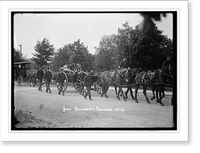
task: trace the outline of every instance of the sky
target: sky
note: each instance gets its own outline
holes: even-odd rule
[[[41,41],[45,38],[49,39],[50,43],[54,46],[55,50],[61,48],[65,45],[73,42],[79,39],[84,45],[88,47],[88,51],[93,54],[95,53],[95,47],[98,47],[102,36],[106,35],[117,34],[118,28],[122,28],[124,23],[128,21],[130,26],[134,27],[139,24],[140,24],[143,19],[141,15],[137,13],[89,13],[91,14],[84,13],[80,13],[76,14],[70,13],[63,14],[59,13],[53,14],[14,14],[14,47],[19,50],[19,45],[22,45],[22,49],[23,55],[27,58],[33,57],[32,53],[35,53],[34,46],[36,46],[37,40]],[[162,17],[161,21],[155,22],[159,30],[162,30],[164,35],[165,35],[172,40],[172,33],[173,27],[172,14],[168,14],[166,18]]]

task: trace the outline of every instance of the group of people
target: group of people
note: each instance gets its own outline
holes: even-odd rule
[[[50,84],[52,80],[53,82],[53,77],[49,67],[47,68],[45,74],[41,68],[40,66],[39,69],[37,72],[37,78],[39,83],[38,90],[38,91],[42,91],[43,78],[46,82],[46,91],[47,93],[51,93]],[[93,82],[92,81],[91,77],[92,71],[91,72],[87,72],[87,73],[84,79],[84,86],[86,89],[86,93],[87,94],[83,95],[86,100],[88,95],[89,99],[89,100],[93,101],[92,100],[91,95],[91,87]],[[57,85],[59,86],[59,90],[58,94],[61,95],[61,93],[64,97],[64,89],[63,91],[64,84],[67,80],[67,78],[64,72],[64,69],[62,68],[58,69],[60,70],[57,77]],[[164,60],[163,67],[171,62],[171,58],[169,56],[165,62]],[[117,68],[120,69],[120,67]]]
[[[38,87],[38,91],[42,91],[42,88],[43,80],[47,81],[46,82],[46,92],[51,94],[51,91],[50,86],[52,80],[53,82],[53,76],[51,72],[49,67],[48,66],[45,73],[41,68],[41,66],[40,65],[38,72],[37,70]],[[57,78],[57,85],[59,86],[59,90],[58,94],[61,95],[61,93],[64,97],[65,93],[64,95],[64,89],[63,91],[64,84],[67,80],[67,78],[64,72],[64,69],[61,67],[59,70],[59,72]],[[89,99],[90,100],[92,101],[91,94],[91,88],[92,84],[91,73],[93,72],[88,72],[84,79],[84,85],[86,88],[86,94],[84,96],[85,100],[88,95]]]
[[[46,82],[46,92],[49,93],[47,92],[51,93],[50,84],[52,80],[53,82],[53,77],[49,67],[48,66],[45,72],[41,69],[41,66],[39,66],[39,70],[37,72],[37,77],[36,75],[38,82],[38,91],[42,91],[43,78]]]
[[[51,72],[49,67],[48,66],[46,70],[45,71],[45,73],[41,68],[41,66],[39,66],[39,70],[37,72],[38,87],[38,91],[42,91],[42,88],[43,80],[47,81],[46,82],[46,92],[51,94],[51,91],[50,86],[52,80],[53,82],[53,77],[52,72]],[[59,85],[60,86],[58,94],[62,95],[61,94],[61,91],[64,97],[63,85],[64,87],[64,82],[66,82],[66,78],[67,79],[63,71],[63,68],[60,68],[60,71],[57,78],[57,85]]]

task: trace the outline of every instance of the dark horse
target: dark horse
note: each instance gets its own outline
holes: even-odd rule
[[[139,103],[138,102],[137,97],[138,90],[140,86],[143,86],[143,93],[148,104],[149,103],[150,105],[150,102],[146,94],[147,87],[148,87],[152,88],[153,94],[152,100],[155,96],[154,91],[156,91],[159,96],[159,97],[157,96],[158,101],[162,107],[163,106],[165,105],[162,102],[162,98],[165,96],[164,91],[164,87],[167,83],[171,76],[171,65],[167,65],[164,67],[160,70],[155,71],[154,73],[143,71],[138,74],[135,78],[134,80],[135,82],[135,102]]]
[[[127,90],[125,92],[125,96],[127,100],[128,98],[128,93],[130,90],[130,94],[133,100],[135,100],[134,96],[133,95],[132,86],[134,83],[134,78],[135,78],[138,73],[139,75],[139,73],[141,69],[142,68],[132,68],[134,69],[130,69],[131,75],[131,79],[129,79],[128,86],[127,85]]]
[[[107,71],[105,71],[100,74],[99,75],[97,80],[95,84],[94,83],[94,87],[95,89],[93,90],[97,90],[96,86],[97,84],[101,84],[102,88],[102,92],[101,96],[105,95],[105,97],[109,97],[107,96],[107,92],[108,90],[110,85],[113,85],[115,88],[116,94],[118,99],[120,99],[119,94],[122,93],[123,98],[126,102],[126,97],[125,97],[123,92],[122,87],[128,83],[130,78],[131,78],[131,73],[129,69],[123,68],[118,70],[117,70],[113,72]],[[117,92],[117,88],[118,86],[119,90]]]
[[[36,86],[37,80],[36,82],[37,76],[37,70],[35,69],[29,69],[27,72],[27,84],[30,83],[30,86],[34,86],[32,87]]]

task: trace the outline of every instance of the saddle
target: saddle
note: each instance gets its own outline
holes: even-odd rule
[[[141,79],[142,83],[145,83],[146,80],[147,83],[151,83],[152,73],[153,72],[145,72],[142,77],[142,81]]]

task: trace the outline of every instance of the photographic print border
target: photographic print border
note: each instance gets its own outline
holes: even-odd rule
[[[24,132],[26,133],[30,131],[20,131],[20,132],[24,133]],[[181,61],[177,60],[177,62],[179,66],[179,63]],[[125,129],[128,130],[128,131],[125,131],[125,132],[131,132],[131,131],[129,131],[129,129]],[[180,12],[178,12],[178,16],[177,17],[179,18],[179,15],[181,15],[179,14]],[[46,133],[53,132],[53,131],[49,131]],[[178,20],[177,24],[179,24],[179,19]],[[175,109],[178,110],[178,113],[179,113],[179,111],[178,108]],[[177,120],[179,120],[180,115],[177,119]],[[181,29],[178,29],[177,33]],[[165,131],[166,129],[164,129],[164,132],[167,132]],[[112,131],[109,131],[110,133],[112,133]],[[175,40],[175,37],[172,38]],[[136,132],[138,132],[136,128]],[[142,132],[146,132],[146,130]],[[150,131],[150,132],[154,132],[154,131]],[[11,133],[13,133],[13,131],[12,132],[10,131]],[[178,36],[178,38],[181,36]],[[179,46],[176,47],[179,48]],[[179,86],[177,86],[177,89]],[[121,130],[121,129],[118,129],[118,130]],[[153,130],[156,130],[156,129],[153,129]],[[118,132],[118,131],[115,131],[115,132]],[[155,131],[159,133],[158,131]],[[177,92],[179,92],[179,90]],[[179,95],[179,93],[177,93]],[[107,129],[108,131],[109,129]],[[101,131],[99,131],[101,133]],[[179,28],[179,27],[176,27]],[[178,74],[178,71],[177,71]],[[180,125],[177,125],[180,126]],[[44,132],[44,131],[41,131]],[[103,131],[106,132],[106,131]],[[40,133],[40,132],[37,132]],[[10,9],[9,10],[10,11]],[[90,129],[90,130],[92,130]],[[79,132],[77,131],[77,132]],[[141,131],[139,133],[140,133]],[[16,133],[14,132],[14,133]],[[18,8],[19,9],[19,8]],[[152,8],[151,9],[152,9]],[[15,9],[14,10],[15,10]],[[124,10],[124,9],[123,9]],[[144,9],[143,9],[144,10]],[[26,10],[27,11],[27,10]],[[49,10],[48,11],[49,11]],[[118,11],[117,11],[118,12]],[[178,77],[178,76],[177,76]],[[10,85],[11,86],[11,85]],[[9,91],[9,90],[8,91]],[[176,107],[177,107],[177,106]],[[10,124],[9,124],[10,125]],[[139,129],[140,130],[140,129]],[[147,130],[148,131],[148,130]],[[179,131],[179,130],[178,130]],[[35,132],[35,131],[34,131]],[[87,131],[86,131],[87,132]],[[134,133],[134,132],[133,133]]]

